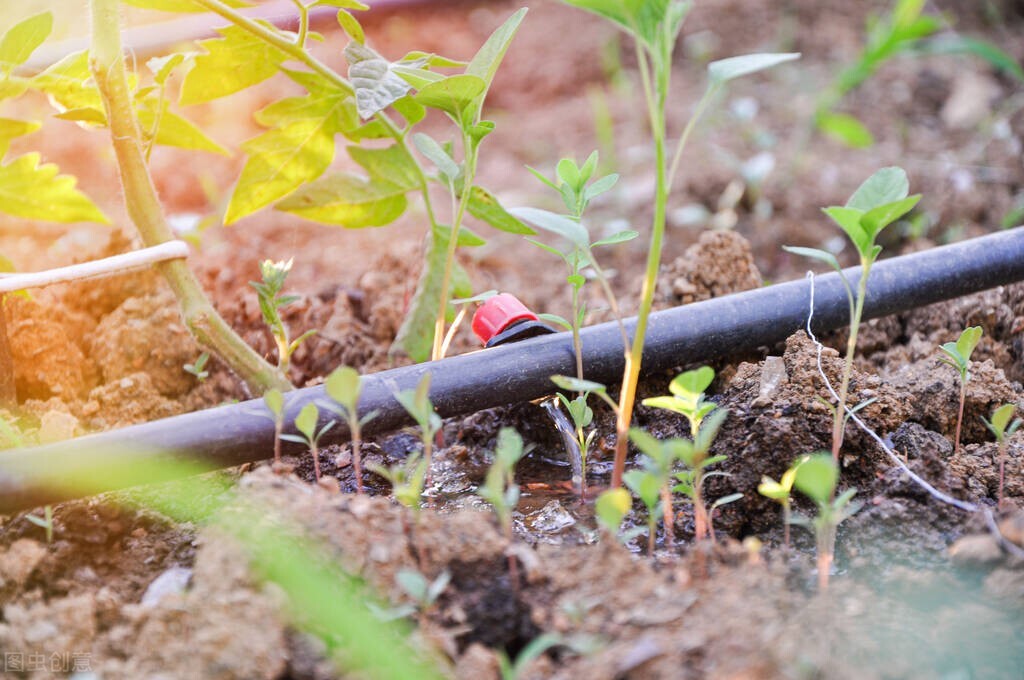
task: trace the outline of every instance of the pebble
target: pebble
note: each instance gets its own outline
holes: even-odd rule
[[[164,596],[171,595],[179,595],[184,593],[192,576],[192,569],[178,566],[174,566],[166,570],[154,579],[147,588],[141,599],[141,606],[148,608],[155,607]]]

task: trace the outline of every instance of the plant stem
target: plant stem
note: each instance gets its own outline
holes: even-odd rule
[[[315,479],[319,483],[321,476],[319,457],[319,450],[316,438],[315,437],[310,440],[310,450],[313,458],[314,464]]]
[[[957,424],[955,434],[955,439],[954,456],[959,454],[961,439],[961,430],[965,406],[966,390],[967,383],[966,372],[961,374],[961,381],[959,399],[959,404]]]
[[[790,544],[790,505],[788,499],[783,505],[784,533],[784,548],[788,551]]]
[[[274,457],[275,464],[281,464],[281,436],[283,429],[284,422],[283,420],[283,416],[275,416],[275,422]]]
[[[1006,452],[1006,443],[1004,438],[1000,437],[998,444],[999,470],[999,481],[997,505],[997,510],[1003,510],[1004,478],[1004,472]]]
[[[155,246],[173,239],[173,234],[165,219],[143,155],[143,146],[128,87],[119,33],[119,3],[115,0],[92,0],[92,39],[90,67],[104,103],[120,172],[127,210],[146,246]],[[254,394],[273,388],[289,391],[293,387],[283,374],[264,360],[238,336],[215,310],[184,261],[178,259],[156,265],[178,299],[185,325],[203,348],[220,357],[245,383]]]
[[[846,354],[841,383],[834,415],[832,438],[832,451],[833,459],[838,462],[840,450],[842,446],[846,416],[846,404],[850,379],[851,377],[859,327],[866,295],[866,289],[871,263],[862,260],[862,272],[858,285],[855,308],[851,322]]]
[[[364,493],[364,489],[362,475],[361,448],[361,429],[359,420],[356,414],[352,414],[349,425],[352,446],[353,464],[353,468],[356,480],[357,490],[358,495]]]
[[[665,530],[665,546],[671,548],[675,544],[674,529],[674,521],[675,519],[670,488],[668,482],[662,486],[661,493],[664,516],[663,523]]]

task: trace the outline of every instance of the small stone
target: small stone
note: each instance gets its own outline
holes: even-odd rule
[[[71,414],[61,411],[52,410],[47,412],[41,417],[38,435],[40,444],[46,444],[74,438],[79,425],[78,419]]]
[[[782,357],[770,356],[765,358],[761,370],[758,396],[751,402],[751,406],[758,407],[766,407],[772,404],[780,387],[788,381],[788,375]]]
[[[167,595],[179,595],[184,593],[192,576],[192,569],[176,566],[168,569],[155,578],[147,588],[141,599],[141,605],[146,608],[154,607]]]
[[[961,537],[949,548],[949,553],[954,563],[960,566],[988,566],[1000,562],[1003,557],[1002,550],[994,537],[988,534],[977,534]]]

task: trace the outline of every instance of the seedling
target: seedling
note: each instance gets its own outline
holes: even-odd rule
[[[329,431],[337,422],[332,420],[318,430],[319,410],[315,403],[309,402],[301,409],[294,422],[295,428],[299,431],[300,435],[285,434],[280,436],[281,439],[307,445],[313,458],[314,464],[315,479],[319,482],[321,476],[319,456],[319,441],[325,433]]]
[[[824,451],[804,457],[797,465],[794,486],[802,493],[816,503],[819,513],[812,519],[795,514],[791,519],[792,523],[807,527],[816,534],[818,581],[819,589],[823,591],[828,587],[835,546],[836,532],[838,525],[857,512],[863,504],[852,501],[857,489],[848,489],[836,498],[835,494],[839,471],[838,463]]]
[[[847,418],[846,403],[860,323],[862,316],[870,270],[883,248],[874,242],[882,230],[912,210],[920,199],[920,195],[908,196],[909,184],[905,171],[898,167],[888,167],[877,171],[858,188],[844,206],[832,206],[823,210],[846,234],[857,250],[861,266],[860,275],[855,292],[834,255],[826,251],[811,248],[783,246],[784,250],[826,263],[839,273],[847,295],[850,318],[850,329],[837,404],[831,405],[833,415],[832,456],[838,462]]]
[[[668,480],[668,467],[671,463],[668,455],[664,455],[660,449],[652,446],[651,451],[658,456],[658,460],[652,459],[644,465],[644,469],[636,469],[626,472],[623,478],[625,484],[645,505],[647,512],[648,538],[648,555],[653,555],[656,539],[657,522],[663,513],[663,506],[661,502],[661,492]],[[638,432],[643,436],[650,436],[640,430],[632,430],[631,434]]]
[[[959,408],[954,443],[955,443],[954,456],[959,453],[961,438],[961,430],[964,412],[967,384],[970,379],[970,372],[971,356],[980,341],[983,332],[981,326],[967,327],[955,342],[949,342],[942,345],[940,349],[947,357],[939,360],[955,368],[960,376]]]
[[[44,516],[42,517],[32,514],[28,514],[24,517],[31,523],[45,530],[46,540],[47,544],[52,544],[54,524],[53,521],[53,510],[52,506],[48,505],[44,507]]]
[[[434,580],[428,580],[419,570],[409,569],[401,569],[395,574],[395,579],[398,585],[416,602],[416,606],[422,615],[427,613],[434,605],[447,588],[451,580],[451,573],[444,569]]]
[[[617,446],[611,485],[621,486],[628,449],[628,440],[648,321],[653,302],[665,231],[668,194],[688,139],[708,104],[728,81],[798,58],[799,54],[750,54],[709,63],[709,81],[706,89],[680,136],[673,157],[669,159],[666,152],[667,129],[666,110],[669,99],[674,48],[685,18],[692,4],[683,0],[667,0],[663,2],[611,2],[607,0],[562,0],[568,4],[590,11],[610,21],[633,38],[650,121],[650,127],[655,153],[655,185],[654,208],[649,249],[634,337],[626,358],[617,421]]]
[[[623,520],[630,510],[632,505],[632,500],[628,491],[620,486],[602,492],[595,501],[595,514],[600,528],[610,536],[618,536]]]
[[[486,475],[484,484],[477,489],[477,494],[492,506],[503,532],[510,541],[512,537],[512,514],[519,501],[520,490],[514,479],[515,467],[524,454],[523,442],[519,434],[512,428],[503,428],[499,431],[493,462]]]
[[[999,468],[999,482],[997,508],[1003,509],[1004,471],[1006,452],[1006,440],[1015,433],[1018,428],[1024,423],[1020,418],[1012,418],[1016,408],[1014,404],[1004,404],[993,412],[991,421],[982,418],[989,430],[995,435],[998,446]]]
[[[188,373],[196,377],[199,382],[202,382],[209,377],[209,372],[205,368],[209,358],[209,353],[205,352],[202,352],[194,363],[188,363],[183,366],[183,369]]]
[[[338,404],[338,412],[344,418],[348,425],[352,447],[353,465],[358,493],[363,493],[364,489],[363,484],[361,454],[361,427],[378,415],[376,411],[370,411],[359,418],[358,411],[358,402],[362,386],[362,378],[354,368],[343,366],[334,370],[325,380],[325,390],[330,398]]]
[[[552,648],[564,644],[562,636],[556,633],[545,633],[534,639],[521,649],[514,662],[511,661],[508,655],[504,650],[500,650],[498,654],[499,668],[502,680],[519,680],[530,663]]]
[[[394,395],[398,401],[419,425],[422,445],[422,463],[424,467],[425,483],[429,485],[433,447],[435,436],[440,430],[442,426],[442,421],[435,411],[429,397],[431,377],[430,373],[424,373],[414,390],[406,390]],[[420,486],[421,494],[423,482]]]
[[[764,475],[757,491],[764,496],[780,503],[783,509],[784,547],[788,550],[790,543],[791,505],[791,496],[797,469],[807,458],[803,457],[794,462],[783,474],[780,481],[776,481]]]
[[[279,370],[286,375],[290,365],[291,357],[304,340],[315,334],[316,330],[309,330],[293,340],[290,339],[290,332],[280,315],[280,310],[298,300],[299,296],[282,294],[285,280],[293,265],[293,260],[274,262],[270,260],[260,262],[261,282],[250,281],[250,285],[256,290],[261,314],[273,337],[277,348]]]
[[[275,388],[268,391],[264,394],[263,399],[264,403],[271,412],[275,427],[274,448],[274,459],[276,467],[281,464],[281,443],[284,420],[284,397],[281,391]]]
[[[428,467],[426,460],[421,452],[417,451],[408,455],[406,461],[402,464],[396,464],[386,468],[379,465],[369,466],[372,471],[388,480],[392,487],[392,494],[395,500],[412,511],[415,520],[418,521],[421,508],[421,501]]]
[[[571,399],[561,392],[556,396],[569,414],[572,421],[581,454],[582,462],[580,489],[581,498],[586,499],[586,466],[589,455],[590,448],[597,433],[597,428],[585,431],[593,422],[593,411],[587,404],[590,395],[595,394],[607,403],[616,412],[619,405],[607,394],[605,386],[599,383],[566,376],[555,375],[550,379],[562,390],[578,392],[577,396]]]

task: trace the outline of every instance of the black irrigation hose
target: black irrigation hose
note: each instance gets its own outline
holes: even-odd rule
[[[84,495],[73,479],[87,469],[92,477],[111,477],[109,489],[154,481],[143,462],[166,460],[191,463],[210,470],[268,458],[275,429],[262,400],[252,400],[39,447],[0,452],[0,514]],[[550,375],[575,373],[571,336],[561,332],[427,363],[393,369],[366,376],[359,412],[378,410],[378,416],[363,428],[367,436],[412,424],[394,394],[414,387],[424,373],[432,373],[431,398],[440,416],[449,417],[544,396],[552,391]],[[809,281],[797,280],[662,311],[651,315],[643,366],[648,374],[691,363],[741,354],[777,343],[804,326],[808,312]],[[865,319],[884,316],[1024,279],[1024,226],[955,244],[881,261],[872,269],[864,311]],[[585,376],[614,385],[620,378],[624,362],[620,332],[614,323],[602,323],[582,330]],[[839,328],[848,323],[847,297],[837,273],[816,277],[814,328],[817,333]],[[321,385],[288,393],[285,420],[290,424],[303,405],[314,400],[325,413],[331,404]],[[324,440],[343,441],[348,432],[339,423]],[[857,280],[859,268],[845,270],[851,282]],[[51,475],[47,484],[37,480],[40,469]],[[55,470],[65,481],[52,479]]]

